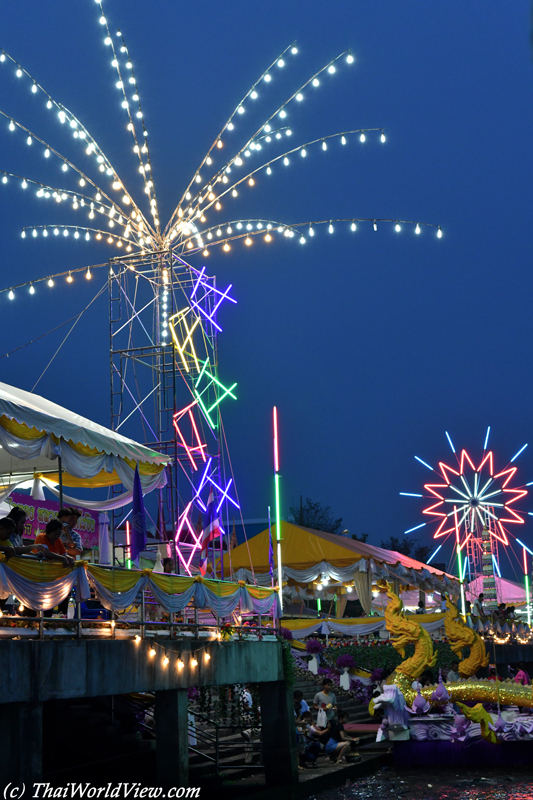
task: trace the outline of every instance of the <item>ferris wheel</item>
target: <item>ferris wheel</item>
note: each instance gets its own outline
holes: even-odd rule
[[[455,459],[453,466],[440,460],[436,469],[416,455],[415,459],[435,474],[435,480],[424,484],[424,494],[403,492],[399,495],[425,499],[431,502],[421,511],[429,520],[404,531],[408,534],[429,525],[437,546],[428,559],[429,564],[445,544],[453,544],[452,564],[456,560],[460,582],[471,582],[482,577],[486,604],[490,607],[497,603],[496,576],[501,577],[500,560],[504,556],[509,560],[515,573],[523,571],[529,596],[529,570],[528,555],[533,557],[533,552],[516,534],[524,538],[523,530],[528,514],[533,516],[533,512],[523,510],[529,487],[533,484],[519,485],[517,478],[518,467],[513,464],[528,445],[524,444],[503,468],[495,453],[488,449],[490,426],[486,434],[482,454],[471,457],[465,449],[456,450],[448,431],[446,436]]]

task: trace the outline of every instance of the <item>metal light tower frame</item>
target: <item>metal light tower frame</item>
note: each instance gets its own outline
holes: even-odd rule
[[[174,543],[177,564],[187,571],[189,565],[178,552],[186,530],[189,544],[197,545],[198,537],[192,518],[195,511],[200,515],[206,509],[201,492],[208,487],[214,490],[216,499],[234,502],[222,485],[223,478],[220,402],[234,391],[223,386],[218,377],[218,309],[224,299],[234,301],[228,293],[217,290],[215,278],[206,276],[205,268],[196,269],[169,250],[110,259],[108,276],[109,308],[111,429],[140,439],[155,450],[170,456],[174,462],[168,470],[167,488],[159,491],[157,514],[160,533],[167,525],[166,538]],[[113,533],[125,516],[121,508],[113,512]],[[176,544],[176,532],[184,530],[181,538]]]

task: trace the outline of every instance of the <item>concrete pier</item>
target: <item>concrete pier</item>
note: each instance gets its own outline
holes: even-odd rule
[[[2,665],[3,691],[0,696],[0,784],[39,781],[42,770],[42,703],[51,700],[98,697],[136,692],[154,692],[156,700],[157,742],[157,782],[163,787],[188,785],[187,688],[194,687],[257,683],[260,690],[266,785],[285,785],[298,782],[292,697],[285,684],[281,644],[276,641],[162,641],[128,640],[0,641],[0,661]]]

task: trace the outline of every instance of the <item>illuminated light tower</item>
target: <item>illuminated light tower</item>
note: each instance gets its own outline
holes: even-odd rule
[[[430,564],[446,542],[455,540],[454,551],[457,557],[459,578],[463,582],[483,577],[483,591],[488,609],[494,609],[498,603],[496,577],[501,577],[499,548],[504,547],[503,551],[513,564],[513,558],[522,570],[522,564],[526,564],[523,568],[527,594],[529,578],[525,553],[530,552],[521,541],[512,534],[508,526],[524,525],[528,512],[521,510],[516,505],[528,495],[528,487],[512,485],[518,469],[513,463],[528,445],[523,446],[513,457],[504,469],[495,466],[495,457],[493,451],[487,451],[490,427],[486,434],[482,456],[478,461],[474,461],[465,450],[456,451],[450,436],[446,431],[447,440],[456,458],[456,463],[453,467],[441,461],[436,469],[419,457],[415,457],[421,464],[436,474],[437,481],[424,484],[425,494],[400,492],[401,495],[421,498],[428,497],[432,502],[421,512],[431,518],[430,522],[425,522],[407,530],[406,534],[430,525],[434,528],[432,536],[439,544],[427,560]],[[523,559],[514,552],[519,548],[523,550]]]
[[[97,23],[110,64],[118,104],[122,107],[141,192],[122,179],[107,153],[78,116],[51,95],[27,70],[5,51],[0,51],[0,69],[17,76],[15,84],[38,101],[63,133],[73,137],[87,166],[81,167],[5,111],[0,111],[4,126],[2,134],[41,153],[49,176],[44,182],[6,171],[0,172],[0,186],[17,187],[40,202],[65,206],[75,215],[74,223],[31,225],[21,231],[26,242],[56,235],[69,242],[102,244],[107,248],[103,263],[71,269],[6,288],[7,299],[14,300],[19,289],[38,296],[39,290],[84,276],[93,287],[104,272],[108,281],[110,325],[111,417],[113,430],[139,439],[174,458],[167,489],[161,493],[158,516],[170,529],[182,568],[191,571],[191,549],[198,549],[198,514],[205,514],[209,491],[216,493],[218,513],[237,505],[221,414],[225,406],[236,399],[236,383],[219,372],[217,341],[226,307],[235,302],[229,288],[222,290],[205,264],[211,253],[228,254],[260,242],[268,246],[288,240],[303,245],[320,232],[357,231],[359,223],[419,234],[432,228],[441,239],[441,226],[416,220],[363,218],[321,219],[296,223],[267,217],[244,218],[238,204],[253,190],[296,162],[309,163],[312,152],[327,158],[334,146],[364,146],[387,141],[382,127],[345,130],[293,144],[293,131],[288,121],[305,102],[313,100],[343,66],[354,64],[352,52],[346,50],[320,68],[263,117],[261,124],[246,131],[247,112],[268,98],[272,78],[287,72],[298,50],[294,43],[285,48],[255,81],[224,124],[186,186],[166,222],[160,218],[155,176],[136,74],[125,38],[106,18],[101,0],[96,1]]]

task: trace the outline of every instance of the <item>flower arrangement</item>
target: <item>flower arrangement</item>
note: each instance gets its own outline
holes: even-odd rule
[[[339,669],[343,669],[345,668],[350,669],[355,667],[355,660],[353,656],[349,653],[345,653],[337,657],[336,664]]]
[[[307,640],[306,649],[307,652],[312,655],[317,655],[323,653],[324,649],[324,644],[320,641],[316,639],[312,638]]]
[[[231,639],[235,631],[234,627],[229,621],[222,626],[220,630],[222,639],[227,640]]]
[[[284,640],[288,641],[292,641],[293,639],[293,635],[291,630],[284,627],[280,627],[280,635]]]

